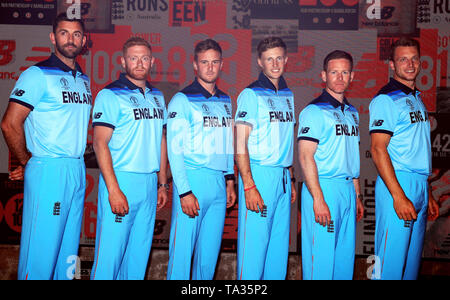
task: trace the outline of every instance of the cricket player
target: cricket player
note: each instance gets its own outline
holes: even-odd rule
[[[24,196],[21,241],[18,271],[18,279],[38,279],[42,280],[59,279],[71,279],[75,276],[71,267],[77,258],[85,194],[85,167],[83,157],[87,139],[87,130],[92,102],[89,79],[74,60],[80,53],[86,41],[83,22],[77,19],[69,19],[64,12],[56,17],[53,24],[53,30],[50,34],[50,41],[55,47],[54,51],[48,59],[30,67],[21,74],[10,96],[9,103],[2,121],[2,131],[9,148],[21,165],[9,174],[12,180],[20,180],[24,178]]]
[[[325,87],[321,95],[304,108],[299,116],[298,144],[299,150],[299,159],[305,179],[301,195],[301,205],[302,267],[303,279],[309,280],[316,279],[326,280],[339,279],[352,280],[353,274],[355,253],[356,221],[361,219],[364,213],[359,179],[360,169],[359,146],[359,116],[356,108],[347,101],[344,94],[354,77],[352,56],[345,51],[335,50],[325,57],[321,74]]]
[[[370,121],[369,126],[371,137],[371,149],[372,157],[379,174],[376,183],[375,191],[376,211],[375,254],[377,258],[372,279],[416,279],[418,275],[428,212],[429,217],[433,219],[438,217],[438,206],[431,194],[427,180],[431,173],[431,157],[430,124],[427,111],[418,91],[415,82],[421,68],[420,53],[420,45],[415,39],[401,38],[392,45],[389,65],[394,74],[388,84],[384,86],[370,103]]]
[[[289,240],[290,218],[290,206],[296,199],[295,180],[292,170],[295,122],[294,97],[282,76],[288,59],[286,46],[282,39],[277,37],[269,37],[262,40],[257,47],[258,55],[257,63],[262,70],[258,79],[240,93],[237,101],[238,105],[235,118],[236,124],[237,148],[236,161],[240,173],[239,182],[239,197],[237,279],[251,279],[255,280],[264,279],[285,279],[287,267]]]
[[[147,79],[154,61],[150,44],[140,37],[130,37],[123,46],[122,66],[125,71],[118,79],[99,92],[96,98],[93,113],[94,140],[93,145],[101,172],[99,184],[96,241],[94,261],[90,279],[103,279],[114,280],[118,279],[137,280],[144,279],[152,242],[156,212],[167,203],[167,151],[165,134],[166,116],[165,102],[162,92],[150,84]]]
[[[234,205],[236,195],[234,189],[233,124],[231,98],[217,87],[216,83],[223,65],[222,49],[216,41],[209,39],[197,43],[195,47],[193,65],[196,75],[194,82],[175,95],[168,105],[169,116],[167,130],[169,160],[174,182],[173,198],[167,279],[180,279],[209,280],[213,279],[221,243],[226,209]]]

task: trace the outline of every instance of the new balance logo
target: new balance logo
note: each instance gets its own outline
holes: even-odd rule
[[[332,221],[331,220],[327,227],[327,232],[332,233],[334,233],[334,222]]]
[[[373,121],[372,126],[377,127],[382,126],[382,125],[384,122],[384,120],[374,120],[374,123]]]
[[[60,215],[61,207],[61,203],[59,202],[55,202],[53,209],[53,215],[58,216]]]
[[[308,132],[310,128],[308,127],[302,127],[301,129],[301,133],[304,134],[308,133]]]
[[[115,222],[118,223],[122,223],[123,220],[123,216],[116,215],[115,218]]]
[[[94,119],[98,119],[102,116],[102,112],[99,112],[94,115]]]

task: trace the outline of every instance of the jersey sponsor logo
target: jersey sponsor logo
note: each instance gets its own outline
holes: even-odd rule
[[[293,122],[293,113],[291,112],[285,112],[285,113],[282,111],[271,111],[269,112],[270,122]]]
[[[302,135],[303,134],[307,134],[310,129],[310,127],[302,127],[301,130]]]
[[[76,92],[63,91],[62,94],[63,103],[68,103],[85,104],[92,105],[92,95],[88,94],[81,94],[83,95],[81,98],[80,93]]]
[[[424,122],[428,121],[428,114],[425,110],[424,114],[426,114],[423,116],[421,111],[414,111],[416,112],[411,112],[409,113],[410,117],[411,124],[422,122]]]
[[[349,130],[349,126],[346,124],[337,124],[335,125],[336,131],[336,136],[344,136],[342,135],[349,136],[359,136],[359,130],[358,126],[351,126],[351,131]]]
[[[204,116],[203,119],[203,127],[215,127],[219,128],[224,127],[231,127],[232,125],[232,118],[230,117],[222,117],[222,119],[220,121],[218,117],[214,116],[210,117],[208,116]]]
[[[11,93],[14,95],[19,97],[23,96],[24,93],[25,95],[25,91],[20,89],[17,89],[17,88]]]
[[[102,112],[99,112],[94,115],[94,119],[98,119],[102,116]]]
[[[247,112],[243,111],[239,111],[238,114],[238,118],[244,118],[247,114]]]
[[[372,127],[377,127],[382,126],[382,125],[384,122],[384,120],[374,120],[373,124],[372,122]]]
[[[163,109],[159,109],[153,108],[154,109],[148,108],[135,108],[137,109],[133,109],[133,112],[135,120],[148,119],[163,119],[163,114],[164,116]]]

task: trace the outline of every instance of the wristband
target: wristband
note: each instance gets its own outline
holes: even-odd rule
[[[158,184],[157,188],[158,186],[158,190],[160,187],[163,187],[167,190],[169,190],[169,184]]]
[[[244,192],[248,191],[252,189],[256,188],[256,185],[254,185],[248,188],[244,188]]]

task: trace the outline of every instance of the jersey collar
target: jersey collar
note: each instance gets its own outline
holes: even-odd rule
[[[215,97],[219,97],[220,95],[224,95],[226,94],[219,89],[218,88],[216,84],[215,89],[215,93],[214,95],[207,91],[198,81],[197,77],[196,77],[191,85],[192,90],[199,93],[205,97],[207,99],[208,99],[215,96]]]
[[[52,53],[48,60],[48,62],[49,66],[58,68],[64,71],[65,72],[72,72],[72,73],[75,77],[76,73],[77,72],[81,72],[79,73],[84,74],[81,68],[77,62],[75,62],[75,70],[72,69],[64,63],[53,53]]]
[[[126,86],[131,90],[139,89],[142,92],[140,87],[137,86],[127,78],[125,73],[121,73],[118,80],[120,83]],[[147,80],[146,82],[146,87],[150,89],[151,92],[153,88],[151,85]]]
[[[344,97],[343,103],[341,103],[330,94],[325,90],[327,89],[323,89],[323,91],[321,95],[319,96],[315,102],[327,102],[329,103],[335,108],[341,107],[341,110],[344,111],[346,105],[349,106],[350,106],[350,104],[346,98]]]
[[[261,86],[267,89],[270,89],[276,92],[277,90],[273,83],[270,80],[263,72],[260,72],[258,79],[259,82]],[[287,85],[287,84],[283,76],[282,75],[279,79],[278,88],[279,86],[278,90],[282,90],[288,88]]]
[[[420,94],[420,90],[419,92],[415,86],[414,90],[410,88],[402,83],[391,77],[389,83],[393,90],[400,90],[407,95],[411,94],[414,96]]]

